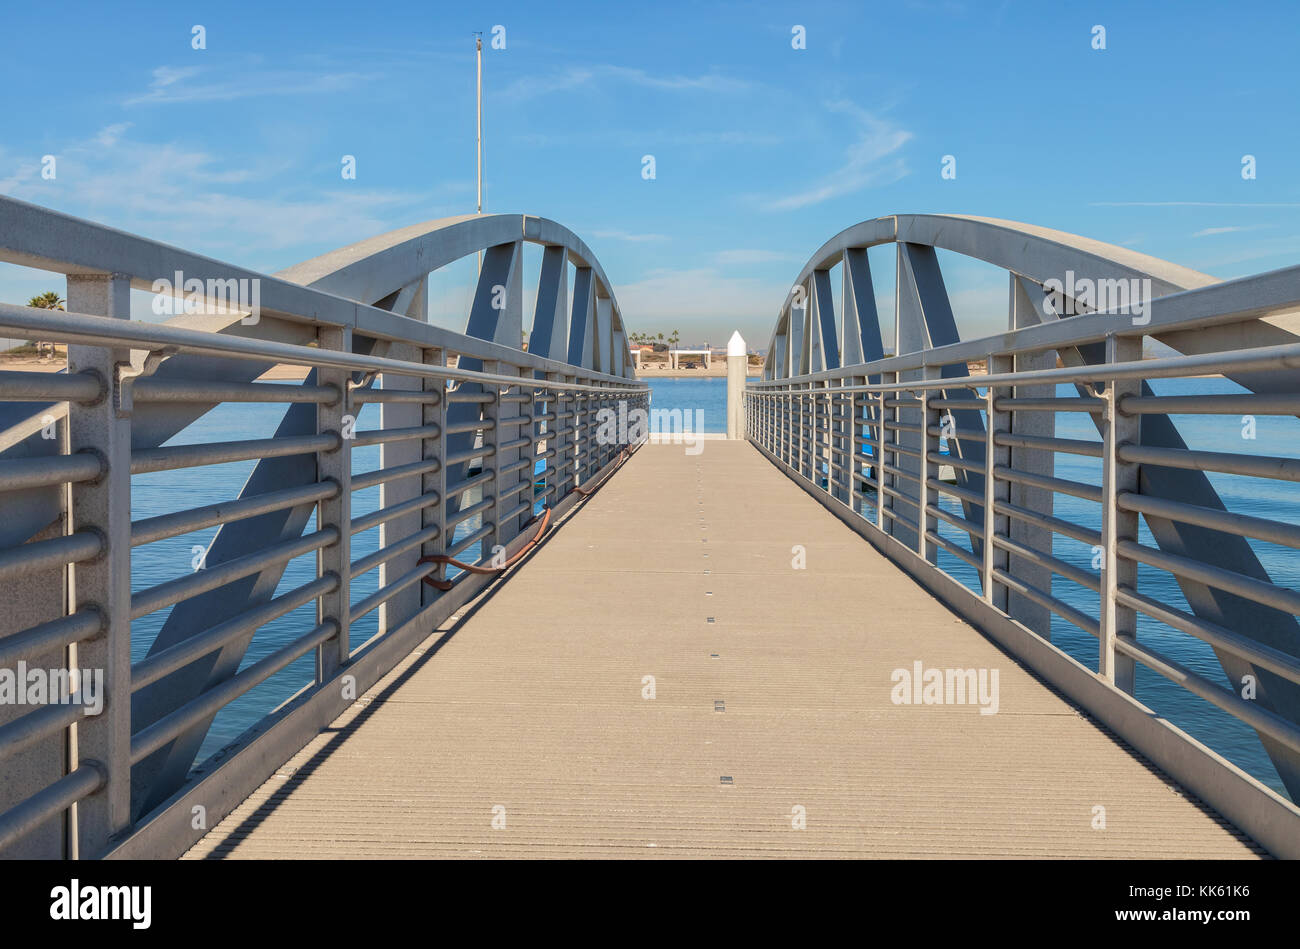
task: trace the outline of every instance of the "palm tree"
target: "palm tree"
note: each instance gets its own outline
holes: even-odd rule
[[[30,307],[54,310],[63,310],[65,302],[55,291],[49,291],[31,298],[26,305]]]
[[[673,330],[671,335],[669,338],[669,345],[675,347],[680,340],[680,335],[677,330]]]
[[[48,291],[42,294],[30,298],[27,304],[29,307],[53,310],[64,310],[64,300],[56,291]],[[38,356],[42,354],[46,343],[37,339],[36,346]],[[49,347],[51,358],[55,353],[55,346],[51,343]]]

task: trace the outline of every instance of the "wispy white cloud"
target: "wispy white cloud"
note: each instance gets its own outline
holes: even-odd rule
[[[651,88],[679,91],[741,92],[752,88],[753,84],[749,81],[712,73],[695,76],[653,75],[641,69],[615,66],[604,66],[601,70],[612,76],[636,85]]]
[[[790,136],[754,131],[726,130],[636,129],[584,128],[576,131],[554,132],[525,132],[513,136],[514,143],[531,147],[545,147],[587,145],[596,144],[638,148],[642,147],[659,148],[670,146],[768,146],[784,144]]]
[[[95,135],[94,140],[97,144],[105,148],[113,148],[133,124],[128,122],[110,124],[104,127]]]
[[[216,75],[213,68],[197,66],[177,67],[161,66],[154,69],[148,90],[125,100],[124,105],[162,104],[225,101],[254,97],[333,93],[345,91],[377,77],[373,74],[347,71],[342,72],[254,68],[226,71]]]
[[[1279,266],[1293,264],[1300,251],[1300,236],[1275,236],[1262,240],[1233,242],[1231,250],[1211,258],[1205,258],[1191,262],[1190,266],[1209,272],[1221,271],[1225,268],[1261,260],[1275,260]],[[1230,277],[1238,274],[1215,273],[1219,276]]]
[[[545,95],[590,86],[599,82],[615,81],[645,88],[674,92],[740,92],[753,88],[753,83],[742,79],[711,73],[694,76],[672,75],[656,75],[641,69],[605,64],[571,67],[548,75],[520,77],[508,85],[499,95],[506,101],[517,101],[536,98]]]
[[[1107,201],[1105,202],[1091,202],[1089,206],[1098,207],[1203,207],[1226,208],[1300,208],[1300,202],[1287,203],[1283,202],[1218,202],[1196,201]]]
[[[786,252],[758,249],[736,248],[738,249],[727,249],[715,252],[712,259],[717,266],[740,266],[773,263],[800,263],[798,255]]]
[[[1216,226],[1204,228],[1192,234],[1191,237],[1201,237],[1249,231],[1259,229],[1255,226]]]
[[[770,196],[760,201],[766,209],[776,211],[795,210],[859,191],[868,186],[892,183],[909,174],[906,164],[899,152],[912,137],[912,133],[874,115],[846,100],[840,100],[827,104],[828,111],[849,115],[857,121],[858,136],[846,150],[842,164],[812,185],[781,196]]]
[[[633,233],[617,230],[592,230],[591,234],[594,238],[632,242],[656,242],[669,240],[667,235],[652,233]]]
[[[299,181],[285,182],[291,170],[275,159],[250,167],[229,167],[217,156],[181,144],[145,142],[129,138],[125,124],[108,126],[84,140],[57,149],[57,178],[43,180],[39,164],[24,163],[0,183],[2,193],[260,269],[274,269],[330,247],[345,245],[417,219],[447,212],[437,203],[452,187],[425,193],[340,186],[305,189]]]

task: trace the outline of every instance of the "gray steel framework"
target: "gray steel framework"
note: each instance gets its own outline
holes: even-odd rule
[[[1300,528],[1227,511],[1206,473],[1300,481],[1300,462],[1293,458],[1188,450],[1170,416],[1176,413],[1300,414],[1300,267],[1222,283],[1202,274],[1095,241],[1008,221],[940,215],[882,217],[847,228],[820,248],[800,273],[778,315],[761,380],[746,389],[749,439],[863,533],[917,572],[919,580],[939,584],[938,551],[945,551],[978,571],[982,604],[1017,627],[1050,651],[1050,615],[1059,615],[1100,639],[1096,672],[1116,693],[1131,693],[1139,662],[1254,727],[1294,799],[1300,787],[1300,593],[1272,582],[1251,546],[1251,538],[1300,548]],[[961,341],[935,249],[952,251],[1002,267],[1009,273],[1007,333]],[[1217,791],[1223,775],[1192,775],[1192,783],[1248,823],[1253,809],[1260,838],[1300,841],[1299,810],[1212,754],[1211,758],[1251,787],[1245,798]],[[1138,612],[1211,644],[1223,668],[1229,688],[1198,675],[1137,641]],[[885,357],[866,249],[896,243],[895,356]],[[1146,379],[1220,372],[1249,391],[1239,396],[1155,397]],[[1138,563],[1166,571],[1177,581],[1193,613],[1157,602],[1137,589]],[[1054,458],[1063,451],[1102,459],[1100,485],[1056,478]],[[1098,311],[1081,292],[1076,300],[1060,288],[1143,287],[1150,297]],[[1057,533],[1102,551],[1101,571],[1094,575],[1052,555]],[[1064,493],[1101,506],[1101,531],[1055,517],[1054,498]],[[1056,438],[1054,421],[1058,412],[1085,412],[1097,425],[1100,441]],[[1097,620],[1052,594],[1054,576],[1082,585],[1098,595]],[[1143,341],[1149,337],[1187,355],[1143,361]],[[842,264],[842,307],[831,304],[830,271]],[[1261,830],[1258,817],[1278,806],[1286,817]],[[1146,520],[1157,547],[1139,543],[1138,518]],[[942,535],[940,521],[959,530],[964,544]],[[1061,383],[1075,385],[1078,397],[1056,397]],[[967,363],[983,359],[986,372],[971,376]],[[960,515],[938,503],[944,495],[960,505]],[[940,479],[939,465],[952,466],[953,483]],[[1243,683],[1257,683],[1257,694],[1243,699]]]
[[[323,255],[270,277],[10,199],[0,197],[0,259],[68,275],[68,313],[0,304],[0,324],[13,335],[68,343],[70,367],[62,374],[0,372],[0,566],[5,614],[0,631],[0,667],[26,661],[44,666],[105,669],[106,708],[90,717],[79,704],[0,710],[0,853],[92,857],[126,847],[169,853],[203,833],[192,817],[201,806],[206,823],[218,819],[408,651],[421,634],[475,595],[492,577],[463,571],[444,592],[422,581],[447,578],[448,565],[423,559],[438,555],[488,562],[495,546],[512,555],[530,542],[538,502],[559,514],[580,497],[573,488],[610,468],[627,444],[598,436],[597,414],[621,402],[644,406],[648,397],[628,365],[622,316],[605,275],[584,242],[555,222],[524,215],[466,216],[409,227]],[[316,680],[224,752],[221,767],[193,770],[194,757],[217,711],[303,655],[316,655]],[[238,498],[131,521],[131,475],[239,461],[256,462]],[[130,320],[130,292],[179,273],[211,293],[212,281],[258,281],[261,307],[177,316],[162,324]],[[221,403],[284,403],[284,415],[273,438],[173,446],[167,442]],[[201,570],[143,589],[131,589],[131,548],[219,525]],[[436,269],[480,251],[484,257],[464,334],[426,322],[427,276]],[[241,669],[249,644],[264,624],[314,601],[317,622],[293,641]],[[524,242],[544,247],[529,352],[521,351]],[[130,663],[131,621],[159,610],[170,610],[146,657]],[[289,591],[278,590],[286,564],[304,554],[318,560],[314,579]],[[309,368],[302,384],[256,381],[276,363]],[[352,448],[378,444],[382,463],[372,472],[353,471]],[[351,511],[352,492],[379,486],[379,510],[361,517]],[[350,537],[378,528],[379,550],[354,560]],[[361,644],[348,635],[352,623],[378,612],[378,635]],[[356,413],[367,402],[381,405],[379,428],[355,430]],[[377,570],[378,592],[359,600],[350,593],[351,580]]]

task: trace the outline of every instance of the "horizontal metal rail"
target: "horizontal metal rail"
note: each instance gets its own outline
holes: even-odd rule
[[[351,519],[350,532],[355,535],[405,515],[416,512],[439,503],[440,495],[436,492],[429,492],[424,495],[378,509],[369,514]]]
[[[130,615],[134,619],[258,572],[270,566],[287,562],[297,557],[320,549],[339,541],[339,531],[334,527],[328,526],[313,533],[279,543],[218,565],[206,566],[192,574],[149,587],[132,594]]]
[[[84,764],[0,815],[0,851],[4,850],[54,816],[99,791],[106,782],[106,775],[100,767],[94,764]]]
[[[0,491],[11,491],[69,483],[94,482],[102,476],[104,469],[103,460],[96,455],[84,452],[54,457],[35,457],[0,460]]]
[[[146,377],[132,383],[133,400],[142,403],[197,403],[201,404],[230,402],[241,403],[311,403],[327,405],[336,403],[340,396],[339,388],[329,385],[287,384],[281,383],[175,379]]]
[[[107,388],[104,379],[89,373],[59,373],[12,371],[2,371],[0,375],[0,401],[53,401],[96,402],[106,394]]]
[[[318,368],[323,367],[472,382],[498,386],[519,386],[520,377],[343,352],[246,337],[235,337],[166,325],[52,310],[33,311],[28,308],[0,303],[0,333],[15,336],[39,335],[43,340],[108,348],[128,346],[137,349],[260,358],[276,363]],[[583,383],[549,379],[529,379],[526,383],[534,388],[603,393],[613,389],[631,394],[647,392],[649,388],[627,379],[584,370],[595,382]]]
[[[137,474],[306,454],[337,450],[342,441],[339,435],[332,433],[163,447],[132,452],[130,473]]]
[[[151,655],[132,667],[132,690],[136,691],[147,686],[203,657],[229,645],[259,628],[338,588],[339,578],[336,574],[326,573],[318,578],[172,646]]]
[[[380,469],[359,474],[355,473],[351,474],[350,486],[353,491],[363,490],[398,479],[424,474],[433,474],[441,470],[442,464],[438,457]]]
[[[0,668],[13,668],[21,661],[29,661],[52,650],[94,638],[104,631],[104,614],[94,607],[85,609],[37,625],[5,637],[0,642]]]
[[[15,548],[0,549],[0,581],[10,581],[32,573],[73,563],[92,560],[100,556],[105,548],[104,538],[97,532],[79,531],[65,536],[30,542]]]
[[[230,523],[267,513],[284,510],[334,497],[340,492],[337,482],[328,481],[315,484],[252,496],[144,519],[131,523],[131,545],[137,546],[207,528],[214,525]]]
[[[989,341],[986,371],[938,378],[944,347],[867,363],[748,383],[745,393],[747,436],[827,507],[848,507],[863,533],[892,536],[891,557],[901,544],[912,550],[908,570],[944,574],[948,556],[976,572],[953,571],[970,598],[1008,618],[1034,617],[1034,632],[1047,638],[1056,616],[1097,639],[1097,676],[1115,691],[1134,693],[1133,664],[1144,665],[1292,751],[1300,751],[1300,723],[1263,702],[1243,698],[1137,638],[1138,617],[1204,642],[1220,653],[1300,686],[1300,656],[1256,639],[1252,629],[1233,628],[1161,603],[1136,589],[1138,564],[1179,582],[1222,591],[1291,616],[1300,616],[1300,592],[1260,574],[1248,575],[1172,547],[1169,551],[1138,542],[1137,525],[1144,516],[1163,543],[1167,521],[1300,550],[1300,526],[1287,517],[1240,513],[1188,500],[1144,492],[1157,467],[1290,484],[1300,481],[1300,458],[1214,451],[1142,443],[1141,415],[1300,416],[1300,343],[1160,358],[1121,360],[1116,328],[1097,334],[1081,322],[1077,344],[1106,343],[1106,361],[1082,366],[1071,352],[1056,369],[1010,371],[1012,350],[1002,346],[1006,336]],[[1259,393],[1140,396],[1139,380],[1196,376],[1205,373],[1266,375],[1271,390]],[[1100,438],[1059,437],[1050,418],[1042,427],[1033,417],[1070,412],[1097,426]],[[1062,497],[1098,504],[1100,525],[1074,522],[1053,512]],[[1056,535],[1092,548],[1093,570],[1052,552]],[[1089,466],[1075,461],[1063,470],[1064,455],[1098,460],[1096,483],[1088,483]],[[1066,382],[1076,385],[1079,396],[1042,396],[1041,391]],[[1078,608],[1080,590],[1095,597],[1096,612]],[[1077,588],[1060,597],[1051,588],[1056,576]],[[1066,348],[1071,326],[1052,330]],[[903,444],[871,436],[891,431]],[[961,343],[950,350],[971,353],[973,343]],[[916,378],[890,378],[893,372],[915,372]],[[950,455],[939,451],[944,438],[954,448]],[[1294,389],[1279,392],[1291,372]],[[1294,305],[1300,307],[1300,271]],[[836,407],[852,404],[852,415]]]
[[[232,701],[263,682],[327,640],[339,634],[338,623],[328,619],[314,628],[208,691],[132,736],[130,751],[130,761],[133,766],[171,741],[199,721],[209,718]]]

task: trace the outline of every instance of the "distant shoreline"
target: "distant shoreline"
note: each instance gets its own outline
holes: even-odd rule
[[[720,359],[707,369],[671,369],[648,366],[637,370],[637,377],[642,380],[664,378],[726,378],[726,359]],[[34,356],[11,356],[0,354],[0,370],[7,369],[29,371],[60,372],[66,368],[66,359],[61,352],[58,358],[42,360]],[[259,381],[302,381],[309,371],[308,367],[280,364],[273,367],[259,377]],[[761,376],[761,366],[747,366],[747,378],[757,378]],[[1221,378],[1221,373],[1203,373],[1177,378]],[[982,367],[975,367],[970,370],[972,374],[982,374]]]
[[[635,370],[638,377],[642,379],[659,378],[725,378],[727,374],[726,359],[721,359],[713,362],[708,369],[675,369],[661,368],[657,366],[645,366]],[[761,366],[749,366],[747,371],[749,375],[756,376],[761,375]]]

